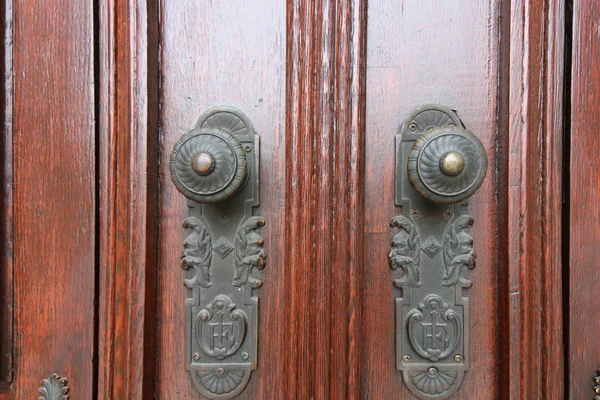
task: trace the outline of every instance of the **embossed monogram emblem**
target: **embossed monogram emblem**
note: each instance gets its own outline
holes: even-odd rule
[[[414,309],[407,315],[408,323],[408,332],[410,341],[414,348],[420,355],[433,361],[436,361],[447,357],[455,349],[461,334],[461,323],[459,315],[453,310],[436,295],[431,295],[426,298],[424,302],[419,304],[418,309]]]
[[[221,359],[229,356],[233,354],[239,349],[243,342],[245,337],[247,325],[247,319],[246,314],[233,303],[230,298],[224,295],[219,295],[203,309],[198,313],[196,321],[196,334],[198,342],[202,349],[209,355]]]

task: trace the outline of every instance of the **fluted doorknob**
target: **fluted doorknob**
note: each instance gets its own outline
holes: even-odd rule
[[[203,129],[196,128],[182,136],[175,146],[171,156],[171,177],[177,189],[186,197],[199,203],[213,203],[227,199],[235,195],[244,185],[248,176],[246,152],[237,138],[227,130],[215,128]]]
[[[481,185],[485,177],[487,169],[487,154],[482,144],[477,137],[470,132],[458,126],[448,125],[428,130],[417,139],[409,153],[407,166],[408,178],[415,189],[426,198],[436,203],[455,203],[466,199],[475,193]]]

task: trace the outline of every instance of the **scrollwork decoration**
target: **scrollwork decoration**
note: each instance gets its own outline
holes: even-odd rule
[[[247,284],[253,288],[257,288],[262,285],[262,281],[253,276],[252,271],[255,268],[262,270],[265,266],[265,253],[263,247],[265,240],[255,231],[265,225],[265,220],[261,217],[250,217],[239,227],[236,234],[235,249],[236,271],[232,285],[239,287]]]
[[[414,224],[406,217],[401,215],[393,218],[390,223],[390,227],[395,227],[400,230],[395,234],[392,240],[392,248],[389,255],[390,265],[393,270],[401,268],[403,274],[401,278],[393,280],[396,287],[401,287],[405,285],[416,287],[421,285],[419,273],[420,253],[420,237]]]
[[[67,386],[68,380],[60,376],[56,372],[49,377],[43,380],[42,385],[37,389],[40,394],[37,400],[68,400],[69,398],[68,392],[70,388]]]
[[[474,219],[468,215],[462,215],[448,225],[444,237],[444,261],[446,270],[443,283],[444,287],[458,284],[464,287],[471,287],[473,282],[464,277],[465,269],[473,270],[476,265],[476,254],[473,248],[473,238],[465,230],[474,224]]]
[[[210,268],[212,255],[211,236],[206,225],[198,217],[187,217],[182,226],[187,229],[193,229],[193,232],[184,240],[184,249],[181,256],[181,264],[184,269],[194,268],[195,272],[194,276],[190,279],[186,279],[184,283],[186,287],[191,288],[198,286],[206,288],[211,287],[210,278]]]

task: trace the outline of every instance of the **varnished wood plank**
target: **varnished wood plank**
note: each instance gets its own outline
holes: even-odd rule
[[[41,381],[56,372],[69,379],[72,398],[93,399],[95,241],[95,166],[93,5],[91,1],[67,0],[59,2],[17,1],[14,5],[13,65],[14,71],[14,118],[13,122],[14,192],[15,344],[16,365],[14,387],[17,398],[28,399],[37,398]]]
[[[285,260],[295,250],[285,238],[285,184],[286,180],[285,147],[285,2],[272,0],[241,2],[216,2],[160,1],[161,78],[160,183],[159,264],[157,270],[157,353],[156,398],[198,399],[199,395],[192,385],[184,363],[184,303],[187,293],[182,284],[184,275],[178,260],[187,233],[180,225],[188,213],[185,198],[173,187],[168,170],[169,156],[175,142],[191,128],[203,111],[215,106],[226,105],[238,108],[250,118],[261,141],[260,208],[257,213],[265,218],[267,225],[260,231],[265,240],[265,250],[268,256],[266,268],[260,272],[264,285],[255,292],[259,299],[259,322],[258,367],[239,399],[284,399],[285,344],[291,334],[288,324],[291,311],[284,306],[285,293],[291,289],[290,266]]]
[[[569,231],[569,304],[568,327],[569,331],[568,378],[568,392],[570,398],[592,397],[592,379],[600,365],[600,320],[599,316],[600,304],[600,271],[597,267],[600,263],[600,205],[598,201],[600,197],[599,162],[600,137],[597,130],[600,125],[600,42],[599,32],[600,2],[587,0],[575,0],[573,4],[572,59],[572,81],[570,127],[570,191],[569,206],[570,210]]]
[[[395,367],[394,326],[394,295],[388,257],[392,232],[388,227],[389,220],[400,212],[394,205],[394,137],[407,114],[418,106],[434,103],[446,105],[456,110],[468,129],[483,142],[489,157],[488,174],[481,188],[470,200],[469,212],[476,219],[472,231],[478,266],[472,273],[473,287],[466,292],[471,299],[470,350],[470,367],[455,398],[492,399],[503,398],[497,387],[499,366],[498,353],[498,275],[505,272],[504,266],[498,264],[497,211],[504,200],[495,195],[500,177],[496,171],[496,147],[499,135],[498,120],[499,100],[498,79],[501,72],[499,67],[500,7],[500,1],[397,2],[369,0],[368,16],[366,156],[365,201],[365,241],[366,245],[362,316],[363,339],[362,395],[364,399],[406,399],[414,397],[404,385],[402,375]]]
[[[511,3],[509,99],[508,218],[508,289],[509,322],[508,326],[510,390],[510,399],[563,398],[563,381],[562,292],[561,228],[562,186],[562,146],[564,3],[560,0],[545,1],[515,1]]]
[[[99,2],[99,108],[100,112],[98,145],[99,149],[99,272],[98,397],[104,399],[140,399],[152,394],[143,392],[143,376],[145,368],[153,371],[153,354],[144,354],[145,322],[145,283],[148,266],[146,252],[148,179],[155,180],[147,171],[157,171],[148,165],[148,135],[156,131],[148,128],[147,19],[146,2],[132,0],[120,2]]]

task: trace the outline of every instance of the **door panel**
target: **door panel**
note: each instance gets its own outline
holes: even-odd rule
[[[285,4],[279,1],[229,2],[162,2],[160,12],[161,63],[160,166],[159,262],[157,271],[156,340],[156,364],[155,390],[158,398],[194,399],[199,397],[185,369],[184,350],[185,316],[184,307],[187,290],[182,285],[185,275],[179,259],[185,237],[190,233],[182,227],[182,222],[189,214],[185,199],[174,187],[168,169],[170,153],[176,141],[193,126],[200,115],[209,108],[226,105],[237,108],[248,116],[261,140],[260,207],[258,214],[265,218],[266,224],[262,231],[268,256],[266,268],[260,273],[264,285],[254,293],[259,297],[259,339],[258,366],[240,399],[267,398],[283,398],[285,358],[284,345],[288,316],[284,306],[288,270],[285,261],[287,254],[284,233],[286,171],[285,166]]]
[[[499,41],[501,4],[495,1],[407,2],[370,1],[368,12],[367,100],[365,230],[366,261],[368,278],[364,279],[362,311],[363,319],[363,398],[376,399],[413,398],[403,382],[402,373],[396,370],[395,347],[394,297],[401,297],[393,286],[388,257],[392,232],[388,221],[401,212],[394,205],[394,139],[405,117],[417,107],[428,104],[441,104],[456,110],[466,127],[483,142],[489,157],[488,173],[481,188],[469,201],[469,213],[476,220],[471,232],[477,257],[477,267],[471,273],[473,287],[463,291],[470,300],[470,365],[456,398],[499,399],[497,380],[499,368],[498,303],[499,299],[498,268],[497,212],[500,206],[494,194],[498,189],[496,150],[499,134],[498,106],[499,96],[498,75],[500,62]]]

